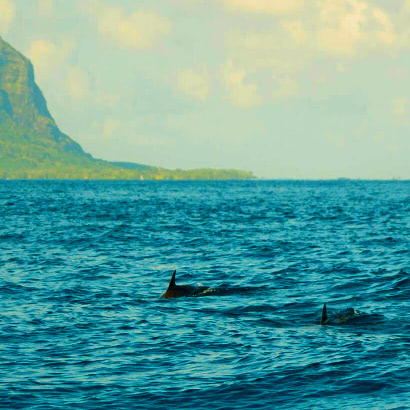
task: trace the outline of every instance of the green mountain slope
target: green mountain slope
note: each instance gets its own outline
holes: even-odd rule
[[[34,71],[31,62],[7,43],[0,36],[0,178],[101,179],[244,179],[253,178],[252,173],[235,170],[214,170],[210,169],[190,170],[170,170],[162,168],[124,162],[112,162],[94,159],[90,154],[84,152],[81,146],[60,130],[48,110],[45,98],[34,80]]]

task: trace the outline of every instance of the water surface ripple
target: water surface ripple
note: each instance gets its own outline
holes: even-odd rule
[[[309,182],[289,181],[183,182],[1,181],[0,186],[0,408],[58,409],[67,408],[90,409],[169,408],[187,409],[272,408],[295,409],[410,408],[410,263],[409,259],[410,185],[408,181],[377,182],[355,181]],[[177,269],[177,283],[200,284],[230,291],[199,297],[166,300],[158,298],[167,287],[173,269]],[[352,306],[379,320],[342,326],[318,326],[323,301],[330,311]]]

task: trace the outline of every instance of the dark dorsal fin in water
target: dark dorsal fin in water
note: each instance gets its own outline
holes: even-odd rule
[[[321,323],[321,325],[325,323],[327,320],[328,319],[326,307],[326,303],[325,302],[323,308],[322,313],[320,325]]]
[[[175,288],[176,286],[175,280],[176,270],[174,270],[173,274],[169,283],[168,290]]]

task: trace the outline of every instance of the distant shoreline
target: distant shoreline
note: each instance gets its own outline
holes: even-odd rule
[[[158,182],[156,183],[165,182],[313,182],[388,182],[404,182],[409,183],[410,179],[370,179],[354,178],[348,179],[344,178],[342,179],[338,178],[330,179],[307,179],[285,178],[261,178],[253,177],[255,178],[243,179],[142,179],[83,179],[41,178],[0,178],[0,181],[28,181],[47,182],[45,181],[54,182],[132,182],[136,182],[140,183],[151,182]]]

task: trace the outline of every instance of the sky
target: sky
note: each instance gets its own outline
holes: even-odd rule
[[[410,179],[410,0],[80,0],[0,0],[0,36],[33,61],[36,80],[45,95],[50,111],[60,128],[96,158],[119,161],[129,161],[171,168],[235,168],[251,171],[261,178],[327,179],[339,177],[373,179]]]

